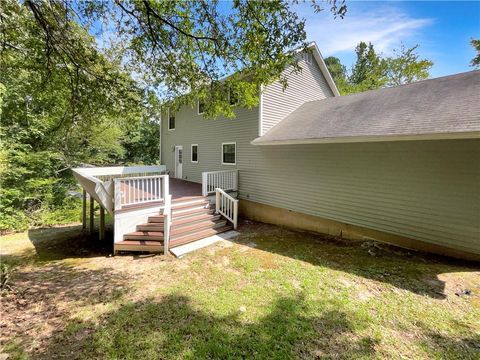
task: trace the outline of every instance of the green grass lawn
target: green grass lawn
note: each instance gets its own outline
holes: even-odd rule
[[[109,255],[109,246],[82,234],[79,226],[38,230],[1,237],[2,261],[11,265],[12,291],[2,293],[1,336],[3,351],[13,358],[78,359],[269,359],[366,358],[411,359],[480,359],[480,267],[471,264],[399,251],[389,247],[327,239],[317,235],[290,231],[277,227],[251,223],[240,226],[241,235],[233,242],[223,242],[179,259],[161,256]],[[470,289],[472,295],[456,296],[455,292]]]

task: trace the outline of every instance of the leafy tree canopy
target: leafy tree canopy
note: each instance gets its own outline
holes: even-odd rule
[[[347,70],[346,66],[342,64],[339,58],[331,56],[324,59],[324,60],[329,71],[340,93],[342,94],[346,93],[347,82],[348,78]]]
[[[68,45],[84,58],[82,63],[69,59],[68,53],[45,49],[45,40],[39,25],[23,6],[15,1],[3,1],[0,16],[2,51],[0,57],[0,103],[1,107],[0,148],[0,230],[22,227],[27,221],[26,214],[34,224],[39,222],[43,211],[50,208],[58,208],[66,205],[68,191],[72,186],[71,176],[66,170],[81,163],[104,164],[121,163],[137,159],[131,154],[135,138],[129,135],[149,126],[155,108],[150,94],[139,88],[129,75],[124,72],[119,64],[97,51],[94,39],[84,29],[74,22],[64,29],[70,41]],[[149,127],[157,132],[154,139],[158,141],[158,124]]]
[[[407,49],[403,44],[401,48],[393,51],[393,56],[386,58],[386,66],[387,86],[398,86],[429,78],[429,70],[433,65],[432,61],[425,59],[419,59],[419,55],[415,52],[419,46],[419,44]]]
[[[160,100],[182,104],[193,104],[198,98],[206,101],[206,117],[214,117],[218,115],[235,116],[228,100],[228,92],[233,90],[240,106],[253,107],[258,101],[257,93],[259,86],[280,78],[286,87],[286,75],[281,73],[287,65],[293,65],[298,70],[297,60],[291,50],[306,45],[305,20],[300,18],[294,10],[295,2],[277,0],[271,1],[234,0],[230,3],[214,0],[171,0],[167,1],[137,0],[92,1],[87,2],[24,0],[25,8],[38,24],[47,55],[57,55],[65,58],[76,67],[89,67],[90,56],[79,49],[78,42],[70,30],[72,23],[77,23],[91,33],[107,35],[103,45],[121,65],[147,88],[154,89]],[[326,0],[332,13],[343,17],[346,12],[345,0]],[[311,0],[313,11],[322,11],[322,5],[315,0]],[[51,69],[52,64],[48,61],[45,65]]]
[[[386,73],[386,61],[377,54],[372,44],[370,42],[368,45],[364,42],[360,42],[357,46],[355,50],[357,57],[356,63],[354,65],[349,80],[350,83],[355,85],[357,89],[356,91],[362,91],[376,89],[385,86],[387,82]]]
[[[480,39],[471,39],[470,43],[474,48],[476,52],[476,56],[472,59],[470,65],[475,68],[480,68]]]
[[[339,59],[335,57],[329,57],[325,59],[326,64],[334,80],[342,94],[347,94],[376,89],[389,86],[397,86],[425,79],[429,77],[429,69],[434,65],[432,61],[425,59],[420,59],[417,53],[418,45],[408,48],[403,45],[398,49],[394,50],[392,56],[384,57],[376,53],[373,44],[370,43],[360,42],[355,49],[357,59],[349,74],[346,67],[342,65]]]

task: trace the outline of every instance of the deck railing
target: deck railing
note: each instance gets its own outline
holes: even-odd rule
[[[164,254],[167,255],[169,250],[170,231],[171,227],[172,217],[171,203],[172,195],[170,194],[166,196],[165,201],[165,205],[163,210],[164,218]]]
[[[114,192],[115,188],[114,181],[117,178],[129,177],[130,180],[132,176],[137,177],[141,175],[160,175],[166,171],[166,165],[156,165],[154,166],[134,166],[130,167],[126,166],[102,167],[90,167],[76,168],[72,169],[75,177],[86,192],[105,209],[112,214],[115,207],[115,197]],[[117,191],[117,197],[120,192]]]
[[[221,214],[232,223],[235,230],[237,228],[238,220],[238,200],[227,194],[226,192],[219,188],[215,189],[216,195],[216,213]]]
[[[227,170],[207,172],[202,172],[202,195],[205,196],[215,192],[217,188],[219,188],[225,191],[237,191],[238,183],[238,170],[234,169],[235,170]]]
[[[121,209],[123,206],[145,203],[156,202],[165,200],[165,195],[169,194],[168,186],[169,182],[168,175],[155,175],[153,176],[118,178],[114,179],[115,187],[115,210]]]

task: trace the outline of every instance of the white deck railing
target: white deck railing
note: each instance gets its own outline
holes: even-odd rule
[[[105,167],[92,167],[76,168],[72,169],[75,177],[85,191],[111,214],[115,208],[114,200],[114,179],[142,174],[160,174],[166,171],[166,165],[156,165],[154,166],[135,166],[129,167],[125,166]]]
[[[202,172],[202,195],[207,197],[207,195],[215,192],[217,188],[219,188],[225,191],[237,191],[238,183],[238,170],[234,169],[235,170],[227,170],[207,172]]]
[[[227,194],[226,192],[219,188],[215,189],[216,195],[216,212],[221,214],[231,222],[232,222],[234,229],[238,228],[237,227],[238,221],[238,200]]]
[[[169,250],[170,230],[171,229],[172,217],[171,203],[172,195],[170,194],[166,196],[165,201],[165,205],[163,210],[164,220],[164,254],[167,255]]]
[[[169,195],[169,180],[168,175],[156,175],[152,176],[118,178],[114,179],[115,189],[115,210],[121,209],[123,206],[132,205],[143,203],[156,202],[165,200],[165,195]]]

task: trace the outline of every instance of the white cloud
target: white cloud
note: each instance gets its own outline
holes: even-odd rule
[[[327,56],[336,54],[347,51],[352,52],[357,44],[361,41],[370,42],[374,44],[376,50],[385,54],[389,53],[402,42],[408,42],[417,37],[423,28],[433,23],[433,20],[428,18],[415,18],[408,15],[400,9],[390,6],[384,6],[373,10],[365,9],[362,11],[359,9],[353,9],[349,11],[344,19],[334,19],[332,15],[326,10],[321,14],[306,16],[307,21],[306,24],[307,35],[310,40],[315,40],[321,49],[323,54]]]

